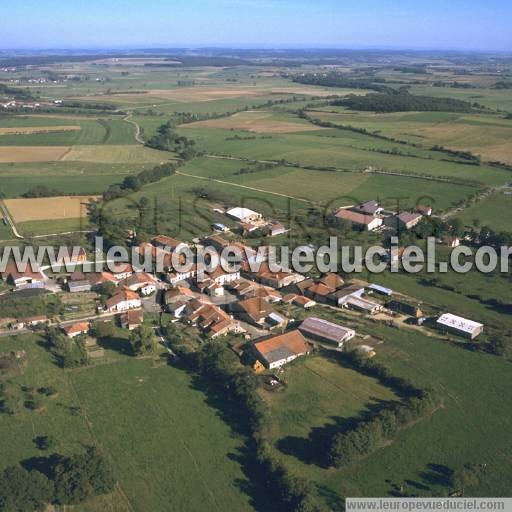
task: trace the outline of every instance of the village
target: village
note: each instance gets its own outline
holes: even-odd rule
[[[79,269],[88,261],[86,249],[81,248],[75,253],[70,248],[59,263],[68,269],[71,264],[75,271],[47,276],[44,270],[28,266],[22,273],[11,263],[1,277],[14,292],[44,290],[67,296],[98,293],[104,300],[95,300],[95,311],[73,320],[56,321],[43,315],[11,319],[3,333],[21,333],[51,324],[57,326],[69,339],[86,339],[85,346],[90,359],[102,358],[104,351],[91,334],[94,322],[115,320],[119,327],[132,331],[140,328],[147,316],[182,326],[206,342],[211,342],[223,337],[229,337],[231,346],[246,364],[250,364],[256,372],[274,371],[319,347],[339,351],[358,351],[372,358],[382,340],[373,338],[358,327],[358,320],[365,319],[411,329],[421,329],[429,335],[445,339],[448,333],[473,341],[484,329],[482,324],[445,311],[435,311],[414,298],[397,293],[386,287],[356,279],[345,280],[340,274],[306,275],[291,271],[271,272],[267,260],[268,252],[257,251],[233,236],[225,224],[212,225],[214,232],[195,242],[194,246],[211,247],[220,254],[225,247],[236,247],[245,255],[239,269],[225,269],[220,265],[200,279],[197,264],[192,265],[187,271],[176,271],[172,265],[173,251],[192,245],[165,235],[159,235],[135,248],[141,254],[149,252],[155,260],[160,257],[165,263],[165,273],[147,273],[128,264],[119,264],[119,271],[84,273]],[[425,215],[432,215],[432,208],[419,206],[416,212],[393,213],[384,211],[375,200],[352,207],[339,209],[335,215],[364,229],[382,229],[383,225],[410,230]],[[269,234],[287,232],[286,228],[249,209],[237,207],[226,211],[226,216],[238,223],[243,232],[269,227]],[[348,325],[342,325],[324,318],[334,311],[344,311]],[[175,355],[168,342],[156,326],[161,341],[171,355]],[[441,241],[453,248],[455,238]],[[259,263],[255,272],[252,264]]]

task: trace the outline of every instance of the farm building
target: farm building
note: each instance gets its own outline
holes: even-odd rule
[[[371,284],[367,287],[371,290],[382,295],[390,296],[394,293],[391,289],[375,284]]]
[[[483,324],[454,315],[449,313],[445,313],[438,318],[437,323],[440,328],[468,338],[473,339],[482,333],[484,326]]]
[[[423,217],[420,213],[402,212],[396,218],[397,223],[397,227],[408,230],[413,228],[420,222]]]
[[[445,236],[443,239],[444,244],[451,248],[454,248],[459,246],[461,242],[460,238],[455,236]]]
[[[120,281],[119,285],[128,289],[132,291],[137,291],[141,293],[141,295],[147,296],[156,291],[157,287],[156,280],[153,276],[144,272],[137,272],[128,277],[121,281]]]
[[[46,277],[42,271],[36,266],[28,263],[23,271],[19,270],[14,262],[7,265],[5,270],[2,274],[4,280],[13,285],[18,289],[33,288],[44,288],[46,284]]]
[[[214,223],[213,225],[212,223],[212,228],[217,231],[221,232],[225,232],[229,231],[229,229],[228,227],[221,223]]]
[[[293,330],[281,335],[276,336],[257,342],[252,345],[256,356],[261,363],[268,369],[272,369],[280,367],[290,362],[299,357],[310,353],[311,348],[304,337],[299,330]]]
[[[368,231],[372,231],[380,227],[383,222],[381,218],[368,215],[341,208],[335,215],[336,217],[353,225]]]
[[[19,330],[28,328],[47,323],[48,319],[45,315],[40,315],[38,316],[28,317],[19,319],[14,323],[10,325],[10,328],[14,330]]]
[[[277,236],[283,234],[284,234],[289,231],[286,227],[279,223],[274,223],[270,225],[269,226],[269,232],[270,236]]]
[[[305,309],[308,309],[316,305],[316,302],[313,300],[303,296],[295,296],[293,300],[293,304],[294,304]]]
[[[352,309],[373,315],[383,310],[383,306],[380,304],[364,298],[360,297],[351,296],[344,305]]]
[[[250,223],[259,221],[263,218],[262,214],[256,212],[247,208],[240,207],[236,207],[227,211],[226,215],[240,222],[246,223]]]
[[[329,297],[330,301],[335,303],[338,306],[342,306],[352,297],[361,297],[365,290],[362,286],[355,284],[344,287],[332,293]]]
[[[239,322],[235,320],[228,314],[219,307],[210,303],[206,303],[197,299],[193,299],[187,303],[183,314],[190,324],[197,326],[200,329],[211,339],[230,333],[236,334],[245,332]]]
[[[315,317],[310,317],[305,319],[299,327],[299,330],[306,336],[313,339],[333,344],[341,348],[345,342],[351,339],[355,336],[355,331],[351,329],[335,324],[326,320]]]
[[[262,264],[256,274],[253,274],[247,271],[248,277],[254,278],[263,284],[275,288],[281,288],[300,282],[306,278],[302,275],[297,273],[281,270],[283,271],[272,272],[266,264]]]
[[[68,289],[70,293],[87,292],[91,290],[91,285],[89,281],[85,279],[84,280],[68,281]]]
[[[432,207],[424,205],[417,205],[416,208],[416,212],[422,215],[427,216],[431,216],[433,212],[433,211]]]
[[[419,307],[405,302],[396,300],[392,300],[386,304],[386,307],[391,310],[400,313],[416,318],[419,318],[423,316],[423,313]]]
[[[376,201],[371,200],[353,207],[352,208],[353,211],[359,213],[366,215],[375,216],[382,212],[383,210]]]

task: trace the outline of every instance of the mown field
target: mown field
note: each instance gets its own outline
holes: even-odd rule
[[[9,377],[8,387],[19,401],[17,412],[13,417],[2,416],[0,430],[4,444],[0,469],[12,464],[46,455],[36,448],[33,439],[42,435],[52,435],[56,440],[55,451],[65,454],[81,451],[84,445],[95,445],[101,448],[108,458],[119,481],[119,487],[114,496],[102,498],[75,508],[80,511],[119,510],[197,510],[205,505],[214,510],[250,510],[249,499],[239,488],[246,479],[237,460],[241,442],[217,416],[205,401],[205,396],[194,387],[189,376],[181,371],[166,366],[154,368],[150,360],[136,360],[107,349],[107,364],[80,371],[65,372],[57,367],[36,336],[3,338],[0,352],[25,349],[29,359],[23,374]],[[44,408],[36,413],[23,407],[25,396],[42,386],[54,386],[58,392],[54,398],[44,398]]]

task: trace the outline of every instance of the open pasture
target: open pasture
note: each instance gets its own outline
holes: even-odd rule
[[[106,146],[84,145],[72,146],[72,149],[63,156],[62,161],[70,161],[112,164],[124,163],[135,164],[154,163],[155,165],[169,160],[171,153],[156,150],[138,145],[118,145]]]
[[[29,198],[17,199],[6,199],[4,202],[15,222],[20,223],[29,221],[44,220],[75,219],[86,216],[87,210],[86,205],[90,200],[98,198],[96,196],[64,196],[60,197]]]
[[[478,220],[480,226],[486,226],[490,227],[496,231],[500,231],[510,232],[512,229],[512,221],[508,213],[512,211],[512,190],[509,189],[507,194],[502,190],[485,198],[481,201],[464,210],[458,217],[462,219],[467,226],[473,226],[474,221]]]

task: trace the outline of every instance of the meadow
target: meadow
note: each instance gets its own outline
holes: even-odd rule
[[[84,445],[95,445],[101,448],[112,465],[120,485],[113,496],[100,498],[76,507],[80,511],[119,510],[196,510],[206,505],[212,510],[251,510],[249,499],[239,488],[245,477],[237,460],[242,442],[220,419],[186,373],[167,366],[154,367],[151,360],[137,360],[108,349],[105,361],[94,367],[70,372],[59,369],[39,338],[34,336],[3,339],[0,351],[23,350],[27,351],[27,364],[23,374],[9,377],[8,388],[19,403],[16,414],[10,417],[2,416],[0,430],[4,443],[1,468],[44,455],[32,442],[36,436],[50,435],[56,440],[55,451],[65,454],[79,452]],[[57,392],[54,397],[44,398],[44,407],[39,411],[30,411],[23,406],[23,400],[42,386],[54,386]],[[126,341],[115,338],[118,345]]]
[[[462,219],[467,226],[472,226],[476,218],[481,226],[488,226],[497,231],[510,231],[511,227],[510,218],[503,212],[510,212],[512,207],[512,196],[510,192],[507,194],[502,190],[485,198],[481,201],[464,210],[458,217]]]

